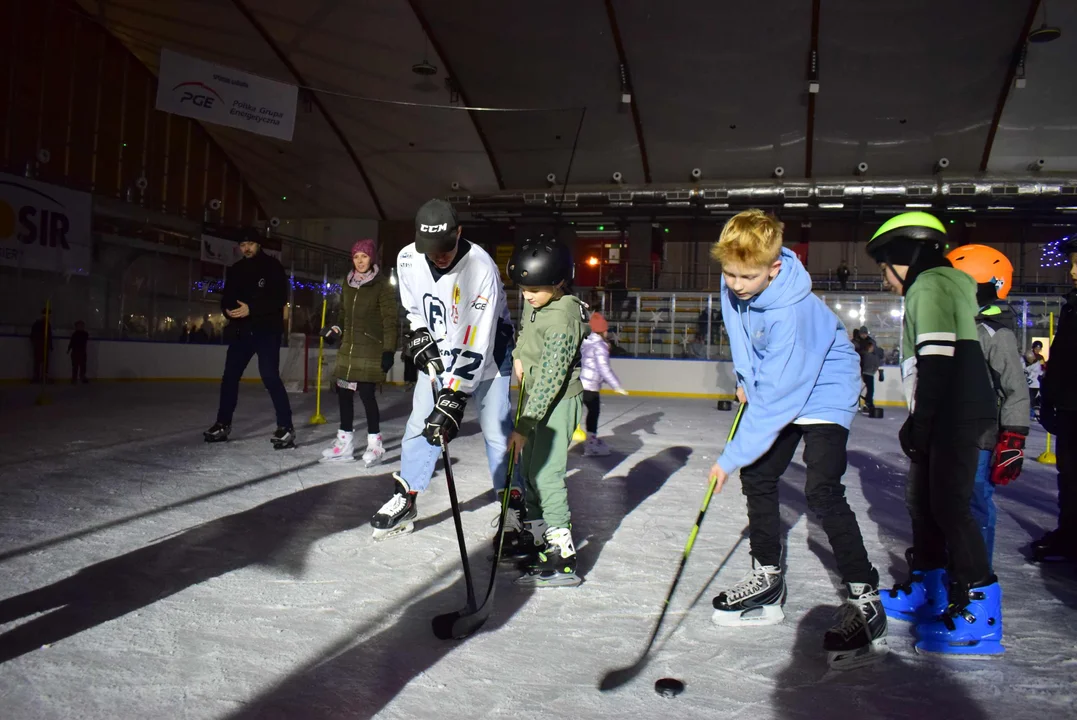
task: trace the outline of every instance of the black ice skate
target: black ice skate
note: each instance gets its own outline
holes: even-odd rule
[[[742,580],[731,588],[721,593],[713,599],[714,612],[711,621],[718,626],[757,626],[778,624],[784,620],[784,612],[782,608],[786,595],[786,590],[783,574],[779,567],[770,565],[757,566],[753,557],[751,572]]]
[[[525,509],[523,495],[519,488],[512,488],[509,492],[508,510],[506,514],[503,531],[504,541],[502,545],[502,560],[515,554],[523,527],[522,519]],[[499,541],[496,531],[492,541],[492,556],[497,553]],[[500,520],[500,513],[492,519],[491,526],[496,528]],[[505,490],[497,491],[499,509]]]
[[[1068,535],[1061,530],[1056,529],[1048,532],[1038,540],[1034,541],[1031,545],[1032,561],[1038,562],[1077,561],[1077,538]]]
[[[577,586],[583,581],[576,573],[577,556],[570,530],[566,528],[548,527],[544,535],[546,547],[538,552],[537,557],[523,575],[515,580],[516,585],[539,587],[570,587]]]
[[[887,637],[887,619],[877,588],[867,583],[847,583],[848,598],[839,611],[839,622],[827,631],[824,638],[824,647],[828,654],[828,665],[836,670],[850,670],[877,662],[889,652]]]
[[[400,535],[409,534],[414,530],[414,520],[417,516],[416,493],[412,492],[407,482],[399,474],[393,473],[396,483],[394,496],[372,517],[371,524],[373,531],[373,540],[379,541]]]
[[[546,541],[544,536],[548,526],[544,519],[528,520],[523,521],[521,530],[512,549],[507,546],[502,553],[502,563],[514,565],[525,572],[536,560],[539,554],[546,546]]]
[[[293,427],[286,427],[278,426],[270,440],[275,450],[287,449],[295,447],[295,433]]]
[[[204,432],[204,440],[211,443],[216,442],[222,442],[227,441],[231,430],[230,424],[224,424],[217,422],[210,428]]]

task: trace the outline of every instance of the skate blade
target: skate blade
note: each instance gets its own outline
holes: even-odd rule
[[[999,641],[983,641],[973,644],[953,644],[943,641],[921,640],[915,644],[914,648],[918,654],[959,656],[970,659],[990,659],[998,657],[1006,652],[1004,648]]]
[[[320,463],[327,464],[347,464],[356,462],[355,456],[340,456],[332,457],[334,456],[327,457],[323,456],[319,461]]]
[[[716,609],[712,615],[712,621],[716,626],[723,627],[763,626],[781,624],[784,620],[784,611],[780,605],[765,605],[747,610],[739,611],[724,611]]]
[[[364,458],[363,461],[365,467],[368,468],[381,464],[382,460],[381,458],[377,458],[370,460]]]
[[[852,670],[879,662],[890,652],[886,636],[875,640],[869,645],[849,651],[828,651],[828,665],[831,669],[842,671]]]
[[[296,446],[294,442],[288,442],[284,443],[272,443],[274,451],[275,450],[294,449]]]
[[[544,576],[540,574],[526,574],[514,580],[514,584],[523,587],[572,587],[579,586],[582,582],[582,578],[574,574],[557,573],[549,576]]]
[[[382,529],[374,528],[372,536],[373,540],[378,542],[395,537],[412,533],[414,530],[414,522],[408,522],[407,524],[401,525],[388,529]]]
[[[208,443],[212,443],[227,442],[229,438],[227,436],[218,438],[206,435],[204,435],[204,440]]]

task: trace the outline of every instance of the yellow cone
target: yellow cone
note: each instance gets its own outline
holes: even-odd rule
[[[585,432],[579,424],[573,434],[572,439],[575,442],[583,442],[586,440],[587,436]]]

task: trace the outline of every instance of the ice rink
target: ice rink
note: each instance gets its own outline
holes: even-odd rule
[[[1055,523],[1055,472],[1028,459],[1018,482],[1000,489],[995,566],[1004,590],[1005,656],[988,661],[917,656],[906,624],[890,623],[891,653],[880,665],[844,673],[828,671],[821,641],[839,603],[832,556],[820,527],[806,515],[799,453],[783,481],[783,519],[788,532],[786,622],[775,627],[719,629],[710,624],[711,597],[743,575],[749,564],[744,500],[736,476],[713,502],[650,663],[636,680],[609,694],[596,689],[606,670],[631,664],[647,642],[706,487],[707,471],[722,446],[733,416],[708,401],[603,396],[602,431],[614,452],[608,458],[584,458],[580,446],[570,454],[569,492],[584,584],[577,588],[522,589],[511,584],[514,572],[502,570],[494,614],[481,632],[463,642],[439,642],[429,630],[432,616],[461,607],[465,598],[458,550],[442,472],[419,500],[420,521],[413,535],[373,543],[368,520],[389,496],[410,399],[401,388],[386,387],[380,398],[388,461],[378,468],[317,463],[336,430],[335,397],[324,408],[330,424],[309,427],[313,396],[292,395],[300,447],[272,451],[273,410],[261,385],[243,385],[231,442],[209,445],[200,436],[216,415],[216,384],[105,384],[50,386],[51,405],[35,406],[35,387],[0,387],[0,717],[7,719],[258,718],[909,718],[958,720],[1073,717],[1077,693],[1077,572],[1070,565],[1038,566],[1026,562],[1023,546]],[[910,524],[903,503],[905,461],[895,439],[905,413],[889,407],[883,420],[858,419],[852,429],[846,485],[872,557],[887,585],[904,578]],[[481,438],[473,421],[451,447],[471,560],[481,595],[496,511]],[[652,684],[665,675],[682,679],[687,689],[675,700],[657,696]],[[1029,459],[1041,453],[1046,437],[1037,429],[1029,439]]]

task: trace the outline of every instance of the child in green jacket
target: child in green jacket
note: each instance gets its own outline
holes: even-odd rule
[[[571,519],[565,482],[568,449],[582,414],[582,385],[579,378],[579,347],[589,331],[584,303],[565,291],[574,276],[570,249],[556,241],[527,241],[516,249],[507,268],[512,279],[520,287],[532,310],[524,309],[520,336],[513,354],[515,375],[524,382],[523,408],[509,443],[509,451],[516,454],[526,486],[525,518],[518,549],[529,554],[517,584],[536,586],[577,586],[582,580],[575,574],[577,557],[571,534]]]

